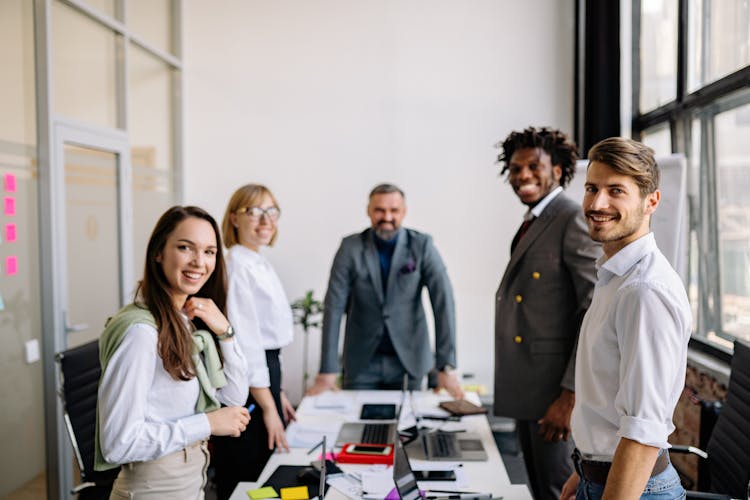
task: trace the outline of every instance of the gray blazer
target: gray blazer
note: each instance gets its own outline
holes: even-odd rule
[[[444,264],[435,247],[430,236],[414,230],[401,228],[393,255],[385,295],[382,284],[380,265],[372,228],[344,238],[334,259],[324,305],[322,336],[321,373],[335,373],[339,371],[338,346],[341,317],[346,312],[346,325],[343,353],[343,368],[347,376],[355,376],[368,365],[387,327],[398,358],[412,377],[421,377],[432,368],[449,364],[455,367],[455,312],[452,288]],[[422,287],[427,287],[434,313],[436,354],[431,353],[428,330],[421,298]]]
[[[495,351],[494,410],[496,414],[524,420],[535,420],[542,417],[548,407],[561,393],[561,388],[574,389],[575,349],[581,322],[591,300],[596,279],[595,261],[602,255],[601,246],[590,239],[580,204],[560,192],[532,224],[513,252],[496,294],[495,311]]]

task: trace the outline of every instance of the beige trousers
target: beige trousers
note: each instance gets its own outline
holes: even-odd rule
[[[206,483],[206,473],[209,462],[209,456],[207,441],[203,440],[190,445],[184,449],[152,461],[124,464],[113,486],[110,500],[131,499],[139,500],[144,499],[195,499],[202,500],[204,496],[204,487]]]

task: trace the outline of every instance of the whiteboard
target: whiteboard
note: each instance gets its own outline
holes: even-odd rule
[[[664,157],[657,157],[656,160],[661,172],[660,181],[661,199],[660,203],[652,217],[651,226],[658,247],[679,274],[685,284],[687,284],[688,258],[688,210],[686,186],[687,182],[687,166],[685,157],[681,154],[676,154]],[[584,189],[588,160],[579,160],[577,164],[576,174],[566,189],[568,196],[577,201],[583,201]]]

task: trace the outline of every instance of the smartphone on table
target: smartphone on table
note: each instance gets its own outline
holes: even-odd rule
[[[456,474],[454,470],[414,470],[413,472],[415,476],[418,481],[456,481]]]
[[[392,450],[392,445],[364,444],[363,444],[351,444],[346,447],[345,451],[350,454],[362,454],[371,455],[386,456],[390,454]]]

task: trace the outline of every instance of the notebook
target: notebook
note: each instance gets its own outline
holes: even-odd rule
[[[322,461],[312,462],[312,468],[318,474],[307,475],[303,478],[300,477],[301,473],[310,471],[311,466],[289,465],[279,465],[270,476],[263,486],[274,488],[277,492],[285,488],[301,486],[306,486],[310,498],[324,498],[326,490],[326,477],[328,473],[340,473],[341,471],[335,464],[325,459],[327,452],[325,435],[322,442]]]
[[[445,401],[440,403],[439,406],[449,412],[453,415],[458,416],[481,414],[485,414],[489,411],[482,406],[478,406],[466,400],[455,400],[453,401]]]
[[[398,425],[402,409],[404,405],[407,391],[408,378],[405,376],[402,390],[401,403],[398,408],[395,420],[388,421],[366,422],[362,421],[356,422],[348,422],[343,424],[336,439],[335,447],[339,448],[348,443],[381,444],[392,444],[398,439]]]

